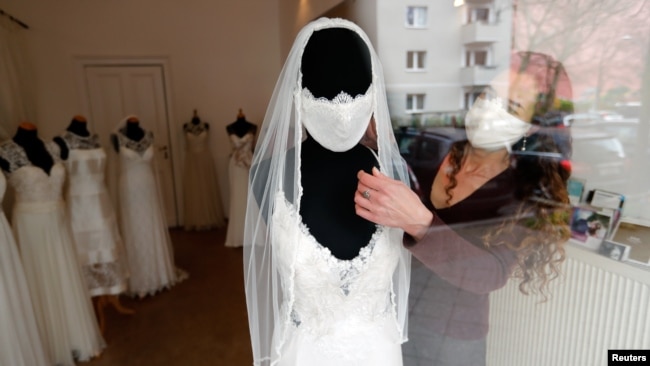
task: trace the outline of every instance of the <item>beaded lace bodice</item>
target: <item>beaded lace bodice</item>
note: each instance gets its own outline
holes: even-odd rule
[[[80,136],[69,131],[65,131],[61,136],[61,137],[66,143],[69,149],[73,150],[75,149],[79,149],[83,150],[100,148],[101,146],[98,134],[92,134],[89,136]]]
[[[196,134],[200,134],[207,130],[207,124],[202,122],[200,123],[189,123],[185,124],[183,128],[186,133]]]
[[[392,275],[398,261],[400,247],[389,242],[387,230],[379,226],[368,245],[362,249],[359,255],[351,260],[341,260],[333,256],[329,250],[318,243],[301,221],[298,212],[284,199],[284,193],[280,192],[276,197],[272,221],[272,225],[274,256],[285,291],[284,307],[285,323],[306,331],[317,336],[326,336],[341,329],[348,329],[350,334],[357,334],[365,328],[371,329],[375,322],[395,316],[391,288]]]
[[[240,137],[235,134],[229,134],[232,146],[232,157],[235,161],[237,166],[245,168],[250,168],[253,156],[253,147],[255,136],[253,132],[250,132],[241,137]]]
[[[154,140],[153,133],[150,131],[145,132],[144,137],[137,141],[132,140],[125,135],[124,131],[120,130],[117,135],[120,147],[125,147],[141,155],[145,154],[153,144]]]
[[[62,199],[62,190],[65,179],[65,169],[61,163],[58,146],[53,142],[46,142],[45,146],[55,162],[49,173],[49,174],[39,167],[32,164],[29,160],[26,153],[22,147],[11,140],[4,142],[0,147],[0,155],[9,162],[10,166],[8,177],[8,183],[15,189],[16,195],[16,200],[18,203],[45,202],[56,202]]]

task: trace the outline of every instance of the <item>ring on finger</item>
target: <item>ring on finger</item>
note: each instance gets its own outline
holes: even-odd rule
[[[369,200],[371,195],[370,194],[370,190],[365,190],[362,194],[363,197]]]

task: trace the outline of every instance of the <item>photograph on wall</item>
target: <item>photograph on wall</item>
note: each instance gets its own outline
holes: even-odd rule
[[[572,208],[571,223],[570,222],[571,235],[571,241],[589,249],[598,250],[601,244],[606,237],[609,231],[612,217],[612,210],[604,210],[587,206],[581,206]]]
[[[650,221],[624,217],[620,220],[611,237],[610,241],[614,243],[625,245],[629,247],[629,251],[627,255],[627,261],[646,265],[650,265]]]

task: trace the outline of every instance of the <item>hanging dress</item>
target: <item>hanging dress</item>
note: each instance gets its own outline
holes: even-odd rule
[[[26,281],[22,263],[13,234],[5,216],[4,212],[0,211],[0,365],[25,366],[48,366],[52,364],[48,357],[37,326],[34,309]],[[6,180],[3,174],[0,174],[0,203],[6,189]]]
[[[240,137],[234,133],[229,135],[232,146],[232,151],[229,163],[229,177],[230,197],[228,227],[226,237],[225,246],[230,247],[239,247],[243,246],[243,242],[246,210],[248,191],[249,170],[251,165],[255,136],[255,132],[249,132]]]
[[[128,293],[141,298],[171,287],[186,278],[187,274],[175,267],[173,249],[166,222],[163,203],[158,181],[154,167],[154,144],[153,135],[149,130],[140,141],[132,141],[121,131],[116,134],[119,146],[119,181],[118,185],[120,226],[128,261],[128,267],[130,271]]]
[[[184,128],[186,147],[183,181],[184,199],[184,230],[207,230],[225,226],[225,220],[213,158],[209,148],[209,133],[204,123],[188,123]]]
[[[68,185],[66,201],[79,261],[91,296],[115,295],[126,291],[128,272],[122,240],[118,228],[117,219],[110,200],[105,183],[106,154],[96,134],[86,137],[67,131],[61,136],[69,148],[69,156],[65,163],[68,173]]]
[[[83,278],[74,245],[62,195],[62,191],[65,178],[65,169],[59,158],[58,147],[53,141],[45,144],[54,161],[49,173],[38,167],[31,164],[23,148],[10,139],[0,147],[0,155],[10,163],[8,182],[15,190],[16,198],[13,210],[12,225],[16,240],[19,246],[28,286],[31,294],[38,326],[47,349],[56,365],[72,366],[76,361],[86,361],[100,354],[105,344],[100,333],[86,284]]]

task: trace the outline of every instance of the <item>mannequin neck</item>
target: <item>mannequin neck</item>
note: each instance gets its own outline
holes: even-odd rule
[[[18,128],[17,133],[14,135],[13,140],[15,142],[19,145],[24,147],[32,145],[36,142],[41,140],[38,137],[37,130],[35,129]]]
[[[139,122],[132,121],[128,121],[126,124],[125,131],[125,136],[134,141],[138,141],[142,139],[145,135],[145,131],[140,127]]]

